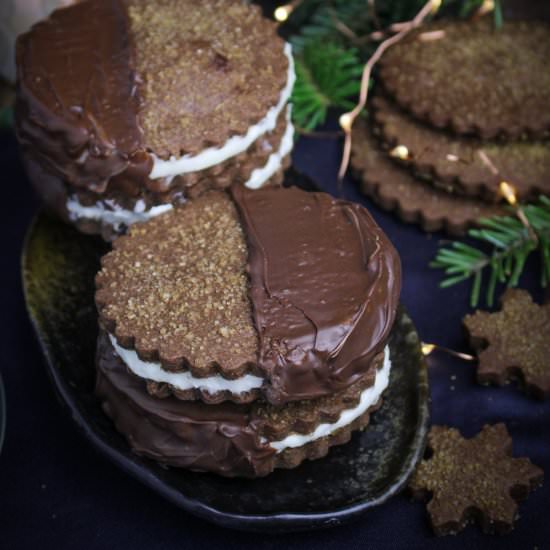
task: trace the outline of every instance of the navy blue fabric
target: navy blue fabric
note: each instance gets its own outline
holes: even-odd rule
[[[185,514],[124,474],[90,448],[56,400],[24,308],[20,279],[19,259],[24,233],[38,207],[19,162],[14,136],[0,133],[0,178],[5,197],[0,203],[0,231],[2,266],[0,271],[1,355],[0,367],[7,391],[7,435],[0,456],[0,548],[7,550],[19,548],[129,548],[133,550],[156,548],[286,548],[410,549],[425,548],[550,548],[550,482],[532,494],[520,508],[521,517],[514,532],[504,538],[485,536],[472,526],[458,536],[437,539],[431,534],[424,506],[402,495],[366,515],[358,523],[321,532],[270,536],[227,531]],[[513,436],[515,456],[527,456],[550,473],[550,402],[532,401],[513,387],[487,388],[476,385],[473,366],[440,355],[430,358],[433,423],[456,426],[469,437],[486,423],[505,422]],[[423,340],[465,350],[460,320],[469,311],[467,284],[446,290],[438,290],[439,273],[427,268],[443,235],[428,235],[384,212],[359,195],[350,179],[344,186],[344,196],[365,203],[401,253],[404,272],[402,299],[413,318]],[[311,138],[301,140],[294,155],[296,167],[310,174],[321,187],[335,194],[334,186],[340,151],[336,140]],[[531,265],[522,284],[536,290],[536,265]]]

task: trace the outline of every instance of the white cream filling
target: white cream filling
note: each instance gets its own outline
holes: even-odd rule
[[[294,142],[294,128],[291,119],[291,104],[287,108],[287,126],[281,142],[279,150],[269,156],[268,162],[263,167],[255,169],[252,173],[248,181],[244,184],[247,188],[254,189],[258,189],[270,178],[278,171],[285,156],[289,154],[292,150]]]
[[[137,222],[143,222],[168,211],[173,208],[173,204],[163,204],[151,207],[149,210],[145,210],[145,203],[141,198],[137,201],[133,210],[124,209],[115,203],[113,200],[99,201],[93,206],[82,206],[77,197],[73,196],[68,199],[66,205],[69,214],[69,218],[73,221],[84,218],[100,221],[104,223],[112,225],[116,231],[122,225],[130,225]]]
[[[314,431],[308,434],[291,434],[282,440],[276,441],[270,441],[269,445],[279,453],[288,448],[295,448],[303,446],[310,442],[329,435],[341,428],[348,425],[367,411],[367,409],[375,404],[389,384],[389,378],[391,366],[390,351],[387,345],[384,351],[384,358],[383,367],[377,372],[374,384],[362,392],[359,404],[354,408],[345,410],[341,413],[339,419],[334,423],[326,423],[318,425]],[[264,438],[261,442],[268,442]]]
[[[279,102],[269,110],[266,116],[257,124],[250,127],[245,135],[232,137],[220,148],[208,148],[195,155],[185,155],[180,158],[173,156],[166,160],[160,159],[153,154],[153,167],[149,177],[153,179],[174,177],[185,173],[199,171],[218,164],[245,151],[262,135],[273,130],[276,126],[277,119],[291,95],[295,80],[294,62],[292,57],[291,46],[287,43],[284,49],[284,53],[288,60],[288,75],[287,82],[280,96]]]
[[[264,382],[263,378],[248,374],[242,377],[232,380],[226,379],[219,375],[202,378],[193,377],[189,371],[179,372],[169,372],[161,368],[160,363],[142,361],[135,351],[126,349],[120,346],[114,336],[109,334],[110,340],[116,353],[135,375],[148,380],[167,383],[179,390],[200,389],[212,394],[223,391],[228,391],[234,394],[240,394],[262,386]]]
[[[145,210],[145,203],[141,198],[137,201],[133,210],[124,209],[111,200],[99,201],[93,206],[83,206],[75,195],[69,198],[66,204],[70,219],[74,221],[84,218],[96,220],[113,226],[116,231],[123,224],[127,226],[137,222],[143,222],[173,209],[173,204],[163,204],[151,207],[149,210]],[[281,141],[279,150],[270,155],[266,164],[262,167],[254,170],[244,185],[251,189],[258,189],[280,169],[284,157],[290,153],[293,147],[294,128],[291,121],[291,105],[287,109],[287,126]]]

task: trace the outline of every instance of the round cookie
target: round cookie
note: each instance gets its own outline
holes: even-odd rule
[[[492,20],[485,18],[475,22],[459,21],[437,21],[414,32],[386,52],[380,63],[380,77],[384,86],[400,105],[422,120],[426,120],[438,128],[448,127],[459,134],[475,134],[484,139],[500,138],[513,139],[526,137],[539,138],[546,136],[550,130],[550,73],[547,66],[550,55],[550,25],[539,22],[506,22],[496,31]],[[442,32],[440,38],[434,32]]]
[[[499,190],[499,182],[504,181],[512,183],[516,189],[519,200],[526,201],[537,197],[541,194],[550,194],[550,142],[512,142],[508,143],[482,142],[474,138],[458,137],[432,128],[410,117],[389,100],[381,96],[376,96],[372,102],[376,130],[386,147],[393,148],[402,144],[408,149],[408,156],[402,163],[412,168],[415,173],[446,190],[450,189],[456,193],[480,198],[490,202],[498,202],[502,200],[502,195]],[[485,164],[480,156],[481,150],[498,170],[498,175],[494,175],[490,168]]]
[[[210,188],[223,188],[237,182],[255,189],[273,180],[279,181],[293,144],[293,129],[287,104],[295,78],[290,47],[276,34],[276,25],[261,16],[260,10],[241,0],[163,0],[153,3],[143,0],[87,0],[57,11],[19,38],[17,49],[17,77],[16,130],[31,181],[53,210],[85,232],[117,233],[132,223],[149,219]]]
[[[158,399],[149,395],[138,378],[129,373],[121,359],[114,351],[107,336],[101,333],[98,343],[97,364],[98,369],[96,391],[104,410],[137,454],[151,458],[163,464],[200,471],[207,471],[226,476],[258,477],[267,475],[275,468],[294,468],[306,459],[316,459],[325,456],[331,446],[346,443],[354,431],[365,428],[369,421],[370,414],[380,406],[382,393],[388,385],[391,365],[389,348],[377,355],[369,372],[349,387],[336,394],[310,401],[301,401],[277,407],[260,402],[244,405],[229,403],[210,405],[197,401],[183,401],[172,397]]]
[[[309,193],[296,188],[267,187],[254,192],[235,185],[230,192],[210,192],[173,211],[131,228],[129,234],[114,241],[114,249],[102,259],[102,268],[96,278],[96,299],[101,325],[108,334],[114,349],[133,373],[148,381],[148,390],[155,396],[175,395],[182,399],[199,398],[211,404],[223,401],[250,402],[262,396],[275,405],[330,395],[355,383],[370,369],[375,356],[383,350],[395,317],[400,288],[400,263],[396,251],[365,209],[359,205],[334,199],[323,193]]]
[[[387,152],[381,150],[376,141],[370,134],[368,127],[362,120],[354,126],[351,166],[361,179],[361,189],[384,209],[396,212],[404,222],[420,224],[424,231],[430,232],[443,230],[452,235],[462,235],[481,218],[504,213],[503,208],[468,197],[464,197],[445,190],[436,188],[429,183],[416,178],[411,172],[397,165]]]

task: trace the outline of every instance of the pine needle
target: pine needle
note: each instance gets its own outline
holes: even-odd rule
[[[550,199],[542,195],[536,203],[524,205],[524,212],[532,228],[532,233],[514,216],[498,216],[479,220],[480,229],[470,229],[468,236],[480,242],[480,248],[456,241],[445,247],[440,248],[434,260],[429,265],[434,268],[443,269],[447,277],[439,284],[443,289],[468,279],[473,279],[470,301],[473,308],[479,303],[485,269],[490,272],[485,296],[488,306],[493,305],[497,282],[505,283],[509,286],[517,286],[528,259],[533,252],[538,250],[541,262],[541,286],[546,287],[550,281]]]

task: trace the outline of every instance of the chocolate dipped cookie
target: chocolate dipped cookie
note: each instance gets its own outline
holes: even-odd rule
[[[153,397],[187,400],[200,399],[211,404],[229,400],[243,404],[261,398],[275,405],[326,397],[349,388],[370,372],[375,359],[383,350],[395,318],[400,288],[400,262],[394,247],[363,207],[319,193],[308,193],[297,188],[268,187],[254,192],[236,184],[228,192],[215,190],[161,216],[131,228],[128,235],[115,240],[113,250],[104,257],[96,281],[96,299],[100,323],[114,352]]]
[[[86,0],[59,10],[19,38],[17,46],[17,84],[16,129],[28,175],[47,205],[63,218],[87,233],[102,233],[108,240],[135,222],[149,219],[209,190],[223,188],[235,183],[254,189],[281,180],[294,141],[288,101],[295,78],[290,46],[277,36],[275,24],[262,17],[259,9],[242,0],[158,0]]]
[[[107,415],[112,418],[118,430],[124,435],[135,452],[166,465],[194,470],[211,472],[226,476],[258,477],[267,475],[275,468],[294,468],[306,459],[316,459],[325,456],[332,446],[347,443],[354,431],[365,428],[369,422],[370,414],[380,406],[382,394],[388,384],[391,364],[389,348],[375,356],[368,371],[350,386],[332,395],[306,401],[298,401],[278,407],[259,401],[249,404],[222,403],[212,406],[199,401],[183,401],[171,396],[164,399],[155,398],[146,392],[140,379],[129,372],[121,358],[114,349],[109,338],[103,332],[99,338],[97,360],[98,371],[96,392]]]

